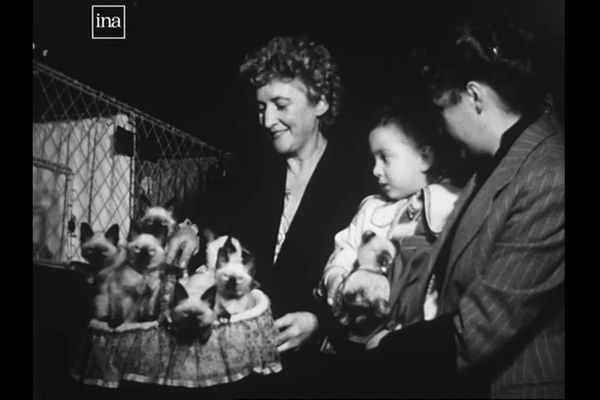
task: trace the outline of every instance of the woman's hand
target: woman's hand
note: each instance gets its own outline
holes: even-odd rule
[[[278,347],[278,352],[284,352],[291,349],[297,349],[312,337],[314,336],[319,326],[317,318],[313,313],[307,312],[293,312],[285,315],[278,319],[274,323],[275,327],[280,331],[275,340]]]

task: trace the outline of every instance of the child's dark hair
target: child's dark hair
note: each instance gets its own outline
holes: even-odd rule
[[[459,144],[442,129],[442,122],[439,114],[426,101],[414,99],[410,101],[404,101],[398,98],[390,100],[375,113],[374,127],[394,125],[400,129],[414,144],[418,149],[429,146],[434,154],[433,163],[428,172],[428,180],[433,183],[445,178],[451,179],[452,183],[458,186],[463,186],[470,174],[469,168],[462,156]]]

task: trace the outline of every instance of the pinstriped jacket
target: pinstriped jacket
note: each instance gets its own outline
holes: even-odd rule
[[[522,132],[464,211],[461,221],[456,220],[474,188],[474,178],[469,182],[449,219],[444,232],[435,244],[429,266],[433,270],[444,245],[450,246],[443,284],[438,303],[440,313],[456,313],[454,320],[457,329],[458,371],[467,375],[471,372],[484,373],[491,381],[491,397],[564,397],[564,187],[564,159],[563,128],[548,111]],[[453,241],[446,244],[449,227],[458,223]]]

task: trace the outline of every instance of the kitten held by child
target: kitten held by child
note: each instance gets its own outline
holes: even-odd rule
[[[383,323],[388,316],[390,311],[389,299],[390,295],[390,285],[387,275],[399,248],[390,240],[370,230],[363,233],[362,242],[357,252],[357,259],[354,268],[341,285],[334,310],[341,325],[346,327],[352,335],[363,336],[368,336],[379,326]]]
[[[368,348],[375,347],[386,332],[400,328],[408,322],[413,323],[418,319],[405,320],[406,309],[424,309],[416,289],[428,278],[423,273],[433,243],[440,233],[461,191],[456,185],[462,185],[464,176],[468,171],[455,170],[460,154],[458,146],[443,134],[436,119],[426,109],[392,102],[379,118],[369,136],[369,144],[374,160],[373,174],[381,188],[381,193],[369,196],[363,200],[357,213],[347,228],[337,233],[335,237],[335,249],[324,269],[323,277],[318,291],[333,308],[334,317],[339,312],[334,305],[341,293],[348,292],[348,281],[352,282],[353,294],[347,295],[349,301],[363,292],[365,287],[378,280],[378,301],[372,303],[381,305],[374,307],[361,309],[367,313],[361,315],[352,300],[342,304],[342,312],[354,316],[346,340],[353,337]],[[364,238],[374,234],[390,242],[389,249],[396,248],[385,274],[367,274],[366,270],[355,276],[356,265],[366,243]],[[436,293],[431,292],[425,301],[429,308],[435,308]],[[357,321],[365,321],[364,326],[356,332]],[[400,293],[415,293],[408,296],[400,297]],[[404,304],[397,304],[400,298],[404,298]],[[364,335],[360,338],[355,337],[358,332]]]

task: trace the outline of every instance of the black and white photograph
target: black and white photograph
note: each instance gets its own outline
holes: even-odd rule
[[[565,0],[419,0],[390,2],[236,2],[32,0],[33,398],[42,400],[488,398],[565,398]]]

